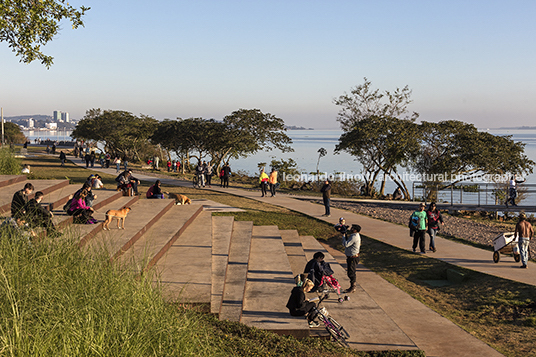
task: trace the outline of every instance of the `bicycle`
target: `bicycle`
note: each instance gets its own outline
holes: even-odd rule
[[[334,318],[329,315],[329,313],[325,307],[319,305],[330,295],[326,293],[323,297],[319,298],[319,301],[316,306],[311,313],[315,314],[315,319],[317,319],[324,324],[326,329],[329,333],[332,339],[337,342],[344,347],[349,347],[349,343],[345,340],[350,337],[349,333],[345,330],[343,326],[338,323]],[[317,298],[314,298],[313,301]]]

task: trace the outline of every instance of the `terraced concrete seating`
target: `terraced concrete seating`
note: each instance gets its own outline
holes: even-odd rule
[[[14,193],[22,189],[27,182],[31,182],[34,187],[34,191],[29,196],[30,200],[34,196],[36,192],[41,191],[46,195],[69,185],[69,180],[21,180],[8,185],[4,185],[0,190],[0,214],[10,214],[11,203]],[[14,180],[9,176],[0,176],[0,182],[6,183]]]

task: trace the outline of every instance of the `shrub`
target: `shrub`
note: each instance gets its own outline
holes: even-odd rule
[[[0,148],[0,174],[5,175],[13,175],[20,174],[22,166],[21,165],[21,160],[16,158],[10,150],[6,148]]]

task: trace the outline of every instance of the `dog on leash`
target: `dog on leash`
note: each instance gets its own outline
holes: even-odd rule
[[[131,207],[124,207],[124,208],[117,210],[108,210],[105,215],[106,215],[106,219],[103,225],[103,230],[109,230],[109,224],[112,222],[113,218],[117,218],[117,227],[118,229],[125,229],[124,226],[125,221],[127,214],[131,211]],[[121,228],[120,227],[120,220],[121,222]]]
[[[180,205],[191,204],[191,199],[186,196],[181,194],[169,193],[168,192],[169,198],[175,199],[175,205]]]

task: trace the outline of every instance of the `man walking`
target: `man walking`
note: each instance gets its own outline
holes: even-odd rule
[[[413,252],[416,252],[417,245],[419,244],[420,252],[424,254],[426,253],[425,248],[425,235],[427,228],[427,215],[425,211],[426,206],[424,202],[422,202],[419,207],[419,210],[413,213],[410,218],[409,226],[413,234]]]
[[[342,239],[342,243],[345,248],[345,252],[347,265],[347,275],[350,280],[350,287],[344,292],[348,293],[352,293],[356,291],[356,274],[357,266],[359,262],[359,256],[361,240],[359,232],[360,232],[361,228],[358,224],[353,224],[350,229],[349,234],[343,235]]]
[[[514,238],[518,236],[518,244],[520,251],[522,265],[521,268],[527,268],[529,243],[533,235],[533,228],[531,224],[526,220],[526,215],[523,211],[519,215],[519,221],[516,226]]]

